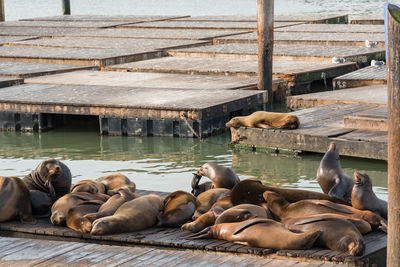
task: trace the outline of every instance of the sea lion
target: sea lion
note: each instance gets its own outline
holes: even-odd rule
[[[71,189],[71,193],[76,192],[87,192],[95,194],[98,193],[104,194],[106,193],[106,189],[104,184],[94,180],[85,179],[87,180],[82,180],[77,182]]]
[[[52,224],[61,226],[65,224],[67,215],[69,210],[73,207],[85,202],[90,201],[98,201],[102,204],[108,200],[110,196],[103,194],[93,194],[86,192],[76,192],[74,193],[70,193],[65,195],[56,201],[53,205],[51,209],[51,215],[50,219]]]
[[[223,210],[222,213],[218,214],[218,215],[215,221],[215,224],[225,223],[232,222],[239,222],[250,219],[254,218],[258,218],[273,219],[273,218],[269,212],[264,208],[260,206],[252,204],[241,204],[236,206],[235,206],[226,210]],[[213,209],[214,213],[215,213],[218,207],[217,207]]]
[[[388,206],[387,202],[383,200],[378,198],[373,191],[372,187],[372,183],[370,177],[366,174],[362,174],[358,172],[354,172],[354,178],[355,184],[352,190],[351,198],[352,206],[357,209],[364,210],[369,210],[377,214],[386,219],[387,219],[387,212]]]
[[[269,219],[260,219],[256,218],[241,222],[216,224],[213,226],[209,227],[198,233],[187,237],[188,239],[211,238],[215,238],[242,244],[248,246],[266,248],[277,250],[288,249],[307,249],[313,246],[314,243],[321,233],[319,230],[315,230],[304,233],[296,233],[292,232],[279,222]]]
[[[18,216],[21,222],[35,223],[36,221],[32,214],[32,209],[30,201],[30,194],[28,189],[24,182],[20,178],[16,177],[0,177],[0,222],[3,222],[15,219]]]
[[[200,188],[209,189],[209,183],[198,185],[199,182],[202,176],[208,177],[212,182],[211,188],[223,188],[232,189],[236,184],[240,182],[240,179],[232,169],[224,166],[222,166],[212,162],[210,162],[202,165],[193,178],[192,183],[192,187],[197,193],[201,191]]]
[[[30,174],[26,175],[23,179],[29,190],[38,190],[47,193],[52,199],[54,201],[66,194],[70,192],[71,184],[72,179],[70,170],[65,164],[60,161],[53,158],[49,158],[41,162]]]
[[[320,163],[319,167],[317,171],[317,179],[320,186],[324,193],[334,197],[340,198],[344,199],[347,203],[351,204],[351,194],[354,182],[342,169],[340,165],[338,149],[337,148],[336,143],[332,142],[329,146],[328,150],[323,157]]]
[[[191,194],[182,190],[171,193],[164,200],[164,207],[163,211],[159,213],[157,217],[159,222],[158,221],[158,226],[180,227],[182,224],[190,220],[197,207],[197,198]]]
[[[333,202],[343,204],[347,204],[344,200],[321,193],[310,191],[305,190],[291,189],[279,188],[263,185],[260,181],[248,179],[246,179],[237,184],[232,190],[231,196],[231,200],[233,205],[246,204],[251,204],[260,205],[265,202],[263,195],[264,191],[272,191],[277,193],[283,196],[287,201],[292,202],[296,202],[300,200],[307,199],[320,199],[329,200]]]
[[[213,188],[213,184],[211,181],[205,182],[199,185],[200,179],[203,177],[200,175],[195,174],[197,173],[193,173],[194,175],[192,179],[191,185],[192,189],[191,193],[195,196],[197,197],[200,194],[204,192]]]
[[[49,194],[46,193],[38,190],[29,190],[30,195],[30,199],[32,207],[32,212],[34,216],[38,217],[46,217],[50,216],[51,212],[51,208],[54,202],[53,201]]]
[[[132,193],[129,189],[125,188],[118,190],[117,194],[115,194],[112,196],[103,204],[101,206],[95,213],[90,213],[83,216],[88,219],[91,223],[97,219],[104,217],[113,215],[118,208],[124,203],[134,199],[138,197],[140,197],[140,195],[136,193]]]
[[[112,216],[109,216],[98,219],[93,222],[91,233],[93,235],[98,235],[136,231],[148,228],[156,224],[158,214],[163,208],[163,199],[157,195],[153,194],[149,194],[124,203],[118,209]]]
[[[240,116],[232,118],[229,122],[226,123],[226,127],[230,127],[237,128],[241,127],[260,128],[268,128],[291,129],[296,129],[300,127],[300,122],[297,116],[293,114],[287,113],[282,113],[261,111],[257,111],[247,116]]]
[[[85,215],[90,213],[94,213],[98,211],[101,205],[101,202],[93,201],[88,201],[78,204],[79,205],[73,207],[69,210],[67,215],[66,218],[66,226],[74,230],[79,232],[88,233],[91,231],[92,225],[91,221],[85,217]]]
[[[365,243],[361,234],[358,230],[352,223],[345,219],[340,218],[336,218],[332,216],[321,216],[317,217],[310,217],[288,218],[281,221],[289,230],[305,232],[313,230],[317,230],[321,231],[321,234],[316,241],[316,245],[323,247],[326,247],[332,250],[342,252],[346,252],[354,256],[358,256],[363,254],[365,250]]]
[[[231,190],[223,188],[214,188],[216,189],[211,189],[206,191],[202,193],[197,197],[198,203],[198,204],[197,208],[192,217],[193,220],[195,220],[201,215],[207,212],[212,206],[217,201],[227,197],[230,196]]]
[[[117,193],[119,189],[123,188],[127,188],[133,193],[135,192],[136,188],[136,187],[135,183],[130,180],[129,178],[124,175],[120,174],[110,174],[112,175],[104,176],[100,177],[96,179],[96,181],[104,184],[106,188],[107,194],[111,196],[112,195]]]
[[[370,211],[366,210],[365,211],[356,209],[350,206],[334,203],[330,201],[309,199],[299,201],[294,203],[290,203],[282,196],[274,192],[266,191],[263,195],[271,212],[282,220],[283,219],[291,217],[301,217],[325,213],[331,213],[340,215],[351,218],[363,219],[369,223],[373,229],[380,229],[386,232],[387,230],[387,221],[378,215]]]

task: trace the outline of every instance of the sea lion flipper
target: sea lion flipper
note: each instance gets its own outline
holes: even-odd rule
[[[250,219],[245,221],[237,227],[233,233],[233,235],[235,235],[241,232],[247,228],[251,226],[256,224],[268,222],[270,220],[268,219],[260,219],[254,218],[256,219]]]
[[[383,218],[380,222],[381,225],[377,228],[379,229],[386,233],[387,233],[387,221],[384,219]]]
[[[256,126],[254,127],[266,129],[271,128],[273,128],[267,124],[263,123],[258,123],[254,125]]]
[[[348,214],[354,214],[354,212],[347,208],[337,204],[333,203],[329,201],[323,201],[325,202],[320,201],[316,201],[317,205],[319,205],[324,206],[337,211]]]

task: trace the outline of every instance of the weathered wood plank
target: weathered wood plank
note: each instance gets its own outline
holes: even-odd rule
[[[287,101],[287,107],[292,110],[315,107],[317,106],[335,103],[356,104],[384,107],[387,105],[387,90],[386,85],[376,85],[374,86],[368,86],[348,89],[329,91],[317,93],[308,94],[297,96],[288,96]]]
[[[386,65],[382,66],[371,66],[360,69],[353,72],[348,73],[333,79],[333,89],[340,89],[357,87],[374,85],[383,84],[387,84],[386,71]]]
[[[10,42],[21,41],[26,40],[39,38],[35,36],[0,36],[0,45],[3,45]]]
[[[71,33],[75,32],[76,33],[81,31],[81,29],[75,28],[66,28],[48,27],[44,28],[36,27],[2,27],[0,31],[0,36],[23,36],[27,37],[31,36],[44,37],[49,37],[62,36],[66,34],[67,33]]]
[[[350,33],[384,33],[386,28],[382,25],[367,25],[345,24],[334,24],[336,25],[328,24],[302,24],[300,25],[296,25],[288,27],[278,29],[277,31],[290,32],[298,32],[331,33],[347,32]]]
[[[0,76],[0,88],[7,87],[14,85],[18,85],[23,83],[23,79],[18,78],[14,78],[2,77]],[[0,75],[1,75],[1,69],[0,71]]]
[[[349,18],[349,23],[352,24],[365,24],[380,25],[384,25],[384,15],[382,14],[370,14],[366,15],[350,15]]]
[[[7,27],[30,27],[51,28],[55,27],[64,28],[101,28],[114,27],[119,25],[128,24],[132,23],[132,20],[118,21],[45,21],[33,20],[31,21],[8,21],[0,23],[0,29]]]
[[[51,16],[31,18],[25,19],[21,19],[21,21],[73,21],[77,22],[81,21],[86,22],[96,22],[101,21],[99,22],[108,21],[125,21],[129,20],[132,23],[138,23],[145,22],[158,21],[170,19],[175,19],[188,17],[190,16],[153,16],[131,15],[70,15],[66,16]]]

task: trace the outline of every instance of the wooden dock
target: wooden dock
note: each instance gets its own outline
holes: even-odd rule
[[[382,66],[371,66],[360,69],[337,77],[333,79],[333,89],[340,89],[358,87],[385,84],[387,83],[387,79],[386,74],[387,76],[386,65]]]
[[[199,256],[205,260],[211,255],[216,255],[208,252],[219,252],[222,258],[240,262],[242,259],[237,256],[252,259],[249,255],[253,255],[253,259],[263,260],[269,267],[268,263],[285,264],[285,262],[274,261],[277,259],[290,261],[292,265],[301,266],[314,263],[322,264],[327,263],[331,264],[342,263],[352,265],[375,264],[383,265],[382,259],[386,253],[386,234],[382,232],[373,232],[364,236],[366,244],[366,250],[364,255],[355,257],[351,256],[346,253],[335,252],[327,249],[317,248],[302,251],[298,250],[286,250],[274,251],[270,249],[266,249],[249,247],[227,241],[210,239],[198,240],[189,240],[184,238],[188,233],[176,228],[154,227],[145,230],[129,233],[95,236],[74,231],[68,228],[53,226],[48,219],[40,219],[36,225],[24,224],[16,221],[0,223],[0,235],[18,237],[29,238],[50,239],[60,241],[73,241],[102,244],[125,246],[135,246],[134,249],[149,249],[142,246],[151,246],[156,257],[166,257],[157,255],[167,248],[172,248],[175,250],[167,250],[174,254],[184,253],[188,249],[202,252]],[[19,248],[21,251],[32,247],[31,243],[27,239],[19,241],[25,244]],[[156,193],[164,197],[169,193],[163,192],[154,192],[142,190],[137,191],[141,194]],[[112,257],[113,253],[108,254],[104,252],[110,247],[106,247],[99,252],[104,258]],[[46,247],[49,241],[37,241],[43,245],[38,245],[39,248]],[[9,239],[1,238],[0,242],[10,242]],[[77,252],[73,252],[66,254],[71,257]],[[99,245],[90,244],[85,246],[94,247]],[[53,258],[62,259],[58,255]],[[15,248],[20,246],[18,245],[12,247]],[[10,246],[6,249],[13,249]],[[83,247],[84,243],[79,245]],[[128,247],[124,249],[132,249]],[[2,256],[0,249],[0,257]]]
[[[7,87],[15,85],[19,85],[19,84],[23,83],[23,79],[17,78],[8,78],[0,77],[0,88]]]
[[[300,25],[295,25],[288,27],[281,28],[276,30],[278,32],[296,32],[294,33],[302,32],[325,33],[381,33],[385,33],[385,27],[382,25],[368,25],[346,24],[337,24],[333,25],[329,24],[302,24]]]
[[[349,18],[349,23],[352,24],[361,24],[384,25],[384,15],[382,14],[379,15],[369,14],[367,15],[351,15]]]

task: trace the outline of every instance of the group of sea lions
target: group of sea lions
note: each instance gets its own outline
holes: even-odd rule
[[[203,165],[192,177],[192,193],[180,190],[169,194],[164,199],[154,194],[141,196],[135,192],[136,184],[122,174],[114,174],[91,180],[83,180],[71,186],[71,173],[66,165],[55,159],[45,160],[31,173],[22,179],[14,177],[0,177],[0,222],[14,219],[18,216],[22,222],[35,222],[33,215],[43,217],[48,216],[53,225],[66,226],[76,231],[98,235],[137,231],[155,226],[166,227],[180,227],[185,231],[192,232],[186,238],[190,239],[209,238],[221,239],[255,247],[275,249],[306,249],[316,245],[338,251],[346,252],[352,255],[362,255],[365,247],[362,235],[377,229],[385,231],[387,227],[386,216],[382,209],[385,203],[374,195],[369,177],[365,174],[355,174],[355,182],[352,183],[340,167],[336,144],[331,144],[319,167],[317,175],[324,193],[302,190],[278,188],[264,185],[258,181],[249,179],[241,181],[232,169],[210,162]],[[211,181],[199,184],[203,176],[208,177]]]

